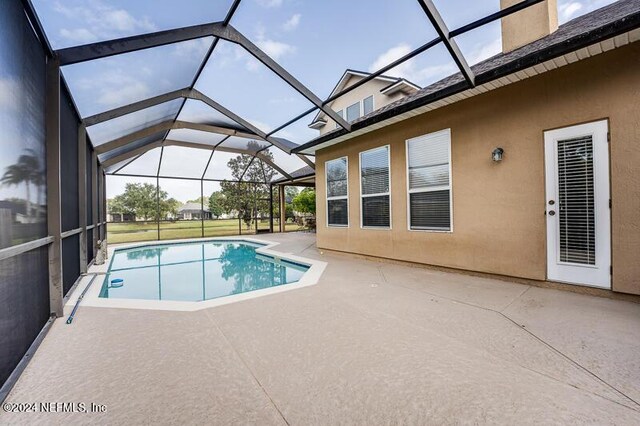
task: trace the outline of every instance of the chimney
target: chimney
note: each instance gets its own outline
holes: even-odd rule
[[[557,0],[547,0],[529,7],[501,19],[502,33],[502,43],[503,53],[509,52],[546,36],[554,32],[558,27],[558,23]],[[501,9],[504,9],[522,1],[520,0],[500,0]]]

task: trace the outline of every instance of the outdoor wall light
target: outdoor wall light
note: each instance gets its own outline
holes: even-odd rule
[[[492,159],[494,162],[498,162],[502,161],[503,157],[504,150],[502,148],[498,147],[492,151]]]

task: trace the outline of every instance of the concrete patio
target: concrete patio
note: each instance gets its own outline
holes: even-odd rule
[[[107,413],[91,414],[66,413],[0,414],[1,424],[181,424],[449,424],[472,423],[528,424],[640,424],[640,304],[448,272],[356,258],[348,255],[318,252],[313,234],[277,234],[259,237],[282,243],[273,250],[324,260],[329,263],[318,285],[195,312],[179,312],[81,307],[72,326],[57,320],[6,402],[13,403],[52,402],[81,402],[107,405]]]

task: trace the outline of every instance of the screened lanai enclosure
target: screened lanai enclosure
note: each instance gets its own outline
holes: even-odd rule
[[[244,0],[134,2],[146,18],[135,21],[110,22],[117,17],[107,1],[99,2],[96,14],[85,13],[78,2],[52,2],[45,0],[4,0],[0,9],[0,331],[0,385],[18,374],[31,345],[37,346],[49,322],[62,315],[64,298],[94,259],[98,240],[121,242],[287,231],[285,187],[305,178],[301,186],[313,186],[314,157],[296,153],[296,147],[319,136],[309,125],[319,111],[337,123],[334,132],[355,134],[366,125],[366,115],[352,122],[331,107],[331,102],[383,74],[407,73],[423,87],[453,73],[461,75],[455,91],[476,85],[472,66],[487,57],[476,53],[479,32],[500,38],[499,19],[542,1],[526,0],[501,10],[497,0],[466,13],[459,2],[441,15],[432,0],[356,1],[350,10],[366,12],[366,16],[352,16],[342,11],[341,2],[313,2],[314,15],[300,17],[287,2],[277,11],[264,1]],[[368,69],[369,76],[335,94],[331,92],[336,79],[348,68]],[[298,31],[296,46],[275,40]],[[373,54],[362,46],[379,46],[378,52],[393,50],[391,55]],[[90,30],[73,28],[81,20]]]

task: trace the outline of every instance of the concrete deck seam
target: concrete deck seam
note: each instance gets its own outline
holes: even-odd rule
[[[488,309],[491,311],[496,312],[519,328],[527,333],[566,359],[577,367],[593,377],[608,387],[634,404],[638,408],[627,407],[637,412],[640,412],[640,403],[600,377],[596,374],[573,359],[529,330],[523,325],[519,324],[504,313],[495,311]]]
[[[278,406],[262,384],[248,364],[236,348],[231,342],[215,320],[211,316],[210,312],[205,311],[205,315],[214,326],[220,333],[227,344],[233,351],[257,384],[265,395],[269,400],[273,406],[287,426],[290,426],[290,424]]]
[[[628,408],[636,412],[640,412],[640,403],[635,400],[600,377],[596,374],[573,359],[543,339],[533,333],[525,327],[506,315],[499,311],[452,298],[433,293],[426,291],[387,282],[385,278],[388,285],[400,287],[405,289],[415,291],[462,304],[475,308],[491,312],[502,316],[519,329],[524,331],[549,348],[589,375],[609,388],[619,395],[633,403],[638,408],[630,407],[600,395],[587,391],[593,394],[617,404]],[[385,277],[381,270],[382,266],[378,268]],[[524,292],[519,296],[522,296]],[[540,374],[545,374],[538,372]]]
[[[524,291],[523,291],[506,305],[502,308],[501,308],[499,312],[502,313],[507,309],[514,303],[518,300],[533,287],[531,286],[527,286]]]

